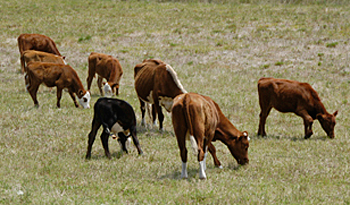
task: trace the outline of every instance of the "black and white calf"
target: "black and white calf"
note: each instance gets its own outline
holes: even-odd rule
[[[108,142],[109,136],[116,138],[115,134],[119,135],[118,136],[118,142],[120,143],[122,150],[128,153],[126,143],[131,135],[139,154],[143,153],[140,146],[138,139],[136,135],[136,119],[134,111],[131,105],[125,101],[113,98],[101,98],[94,104],[94,116],[92,122],[92,128],[89,134],[88,147],[86,157],[87,159],[91,158],[91,152],[92,146],[95,140],[98,129],[102,126],[103,127],[103,131],[100,137],[101,137],[102,144],[106,155],[110,160],[111,156],[109,151]]]

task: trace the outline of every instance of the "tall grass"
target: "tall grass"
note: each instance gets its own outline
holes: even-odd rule
[[[212,1],[50,1],[14,1],[0,1],[0,128],[0,204],[7,204],[249,204],[350,204],[349,109],[350,95],[349,82],[350,62],[349,55],[350,7],[343,1]],[[118,97],[127,101],[134,107],[139,123],[141,115],[137,98],[133,85],[133,67],[147,57],[159,58],[173,66],[186,90],[207,95],[214,99],[237,128],[248,131],[251,137],[249,152],[250,165],[239,167],[225,146],[219,142],[215,143],[219,160],[223,163],[224,169],[216,169],[210,157],[207,163],[207,181],[198,180],[198,163],[195,156],[189,155],[189,180],[181,180],[181,160],[172,128],[170,114],[166,114],[164,133],[158,132],[157,128],[138,127],[138,136],[145,156],[138,156],[135,148],[127,155],[120,154],[118,144],[110,139],[112,160],[106,159],[98,136],[93,147],[91,160],[86,161],[87,136],[90,130],[93,110],[76,109],[68,94],[64,93],[61,102],[61,109],[56,109],[56,93],[42,86],[38,94],[39,108],[35,109],[29,94],[25,91],[24,78],[20,73],[19,55],[16,39],[22,33],[39,33],[47,35],[54,39],[61,53],[66,56],[66,61],[77,71],[85,87],[87,74],[87,58],[91,51],[106,53],[118,57],[124,70]],[[257,91],[257,80],[264,76],[292,79],[309,83],[316,89],[329,113],[339,109],[334,141],[328,138],[316,120],[314,124],[314,135],[308,140],[303,139],[302,119],[292,114],[284,114],[273,111],[267,119],[267,138],[256,137],[259,118],[259,109]],[[100,97],[94,78],[92,89],[92,104]]]

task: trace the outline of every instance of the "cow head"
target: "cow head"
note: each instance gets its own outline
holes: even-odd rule
[[[123,132],[119,132],[121,133],[118,133],[118,137],[117,139],[119,144],[121,148],[124,152],[128,153],[128,150],[130,150],[131,139],[130,136],[126,136]]]
[[[236,159],[237,163],[242,165],[250,163],[249,162],[248,153],[249,143],[249,139],[248,132],[246,131],[242,132],[241,131],[241,135],[236,137],[237,136],[233,136],[229,137],[227,144],[228,147],[231,153],[234,157]]]
[[[81,106],[83,106],[83,108],[90,108],[90,102],[91,96],[89,91],[85,91],[85,94],[84,91],[80,90],[77,95],[78,95],[78,100]]]
[[[320,123],[324,131],[326,132],[327,136],[333,139],[335,137],[334,132],[334,128],[336,123],[335,118],[338,113],[338,111],[336,111],[332,114],[327,113],[325,114],[320,114],[320,113],[316,116]]]

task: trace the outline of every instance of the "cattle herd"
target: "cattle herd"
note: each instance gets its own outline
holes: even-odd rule
[[[216,102],[209,97],[194,93],[188,93],[181,84],[174,69],[168,64],[160,60],[147,59],[134,67],[135,89],[139,99],[142,116],[141,126],[144,126],[146,109],[152,114],[152,120],[154,125],[158,115],[159,129],[163,131],[163,124],[164,116],[162,112],[162,107],[172,114],[172,122],[178,145],[182,162],[181,178],[188,178],[186,165],[187,157],[186,140],[190,140],[194,153],[198,156],[199,166],[199,179],[206,179],[206,159],[208,150],[212,156],[216,167],[222,168],[221,164],[216,155],[216,150],[212,142],[218,140],[225,144],[238,163],[243,165],[249,163],[248,153],[249,143],[248,131],[239,131],[224,115]],[[109,55],[92,52],[88,58],[88,65],[87,90],[85,90],[76,71],[64,61],[65,57],[60,54],[54,41],[47,36],[39,34],[21,34],[18,38],[21,66],[21,72],[25,74],[25,80],[26,88],[34,102],[35,107],[39,106],[36,95],[39,87],[42,83],[49,87],[57,87],[57,107],[59,107],[63,89],[67,89],[76,107],[79,107],[75,95],[83,108],[89,108],[91,83],[96,73],[98,74],[98,87],[101,95],[110,97],[114,94],[118,95],[119,82],[123,74],[122,67],[117,59]],[[265,125],[267,117],[272,108],[284,113],[291,112],[303,118],[306,140],[313,134],[312,129],[313,121],[317,119],[328,136],[334,139],[335,118],[338,111],[331,114],[327,112],[317,93],[309,84],[285,79],[261,78],[258,83],[259,104],[261,108],[258,135],[266,136]],[[136,132],[136,119],[134,110],[130,104],[122,100],[114,98],[101,97],[95,104],[91,130],[88,136],[87,160],[91,157],[91,150],[98,130],[102,125],[103,129],[100,138],[107,157],[111,158],[108,146],[109,137],[117,139],[123,151],[128,153],[128,143],[132,140],[139,154],[143,154]],[[102,83],[104,78],[108,81]]]

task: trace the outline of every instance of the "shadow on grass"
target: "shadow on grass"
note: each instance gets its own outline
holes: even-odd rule
[[[310,138],[306,139],[305,140],[304,136],[289,136],[273,135],[269,135],[264,137],[255,135],[256,136],[252,138],[255,139],[259,139],[263,140],[274,139],[278,140],[281,139],[288,139],[292,141],[299,141],[316,140],[314,141],[318,140],[325,141],[330,138],[326,136],[311,136]]]
[[[149,128],[144,126],[138,125],[136,126],[137,132],[138,133],[143,134],[148,133],[152,133],[156,134],[160,136],[166,136],[170,135],[174,137],[175,137],[175,135],[173,131],[164,130],[162,131],[160,130],[156,127],[152,127],[152,126]]]
[[[86,160],[85,155],[83,159],[87,161],[96,160],[110,160],[103,154],[99,154],[97,155],[92,155],[90,159],[87,159]],[[123,157],[125,155],[127,155],[127,153],[123,153],[122,151],[116,151],[118,152],[111,153],[111,160],[115,159],[119,159]]]

